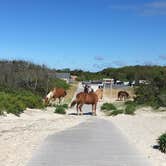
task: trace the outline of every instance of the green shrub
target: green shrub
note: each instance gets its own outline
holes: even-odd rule
[[[62,114],[66,114],[65,108],[64,105],[56,105],[54,113]]]
[[[42,98],[37,95],[32,93],[32,92],[27,91],[23,91],[19,90],[20,91],[3,92],[0,92],[0,114],[3,114],[5,110],[8,113],[12,113],[18,116],[19,116],[19,114],[23,112],[26,108],[43,108],[43,105]]]
[[[136,110],[136,105],[134,104],[130,104],[126,106],[125,111],[124,113],[127,114],[132,114],[133,115]]]
[[[63,104],[62,106],[67,109],[68,108],[68,104]]]
[[[118,110],[114,110],[109,113],[109,115],[114,116],[119,115],[117,114],[121,114],[125,111],[120,109]]]
[[[116,108],[113,104],[109,103],[105,103],[101,106],[101,110],[105,110],[109,111],[112,110],[116,110]]]
[[[164,153],[166,153],[166,133],[163,134],[158,138],[159,150]]]
[[[133,101],[127,101],[126,100],[125,105],[135,105],[137,104]]]
[[[166,78],[165,76],[166,72],[156,75],[150,82],[150,84],[146,85],[142,85],[136,88],[135,87],[135,92],[136,96],[135,101],[136,103],[145,105],[150,106],[151,106],[156,109],[158,109],[160,107],[166,107]]]

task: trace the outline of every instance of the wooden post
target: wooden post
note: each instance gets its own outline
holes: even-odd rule
[[[110,96],[111,100],[110,100],[112,103],[112,80],[110,84],[111,84],[110,87],[111,85],[110,89],[111,95],[110,93],[111,97]]]

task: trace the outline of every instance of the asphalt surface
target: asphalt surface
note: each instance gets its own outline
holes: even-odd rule
[[[133,144],[130,144],[123,134],[109,121],[104,120],[97,117],[92,117],[85,122],[77,126],[67,130],[54,135],[50,136],[46,139],[44,143],[39,149],[28,164],[28,166],[151,166],[148,160],[137,151]],[[85,106],[83,111],[88,113],[92,106]]]

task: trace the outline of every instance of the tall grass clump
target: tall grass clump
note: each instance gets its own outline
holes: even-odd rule
[[[116,109],[118,110],[114,110],[107,114],[110,116],[115,116],[119,114],[123,114],[124,112],[124,110],[120,109]]]
[[[132,101],[129,101],[125,103],[126,107],[124,113],[127,114],[134,115],[134,114],[136,110],[136,103]]]
[[[119,114],[122,114],[124,111],[121,109],[117,109],[116,106],[110,103],[105,103],[101,106],[101,110],[103,110],[107,116],[115,116]]]
[[[105,103],[101,106],[101,110],[106,110],[107,111],[114,110],[118,109],[112,104],[110,103]]]
[[[164,153],[166,153],[166,133],[165,133],[161,135],[158,139],[159,150]]]
[[[62,114],[66,114],[66,110],[68,107],[68,105],[66,104],[62,104],[64,105],[57,105],[56,104],[54,113]]]

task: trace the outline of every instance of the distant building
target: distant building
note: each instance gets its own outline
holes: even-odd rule
[[[56,78],[64,80],[68,83],[70,83],[70,73],[56,73],[55,76]]]
[[[114,79],[106,78],[104,78],[103,81],[104,88],[111,88],[111,84],[115,83],[114,82]]]

